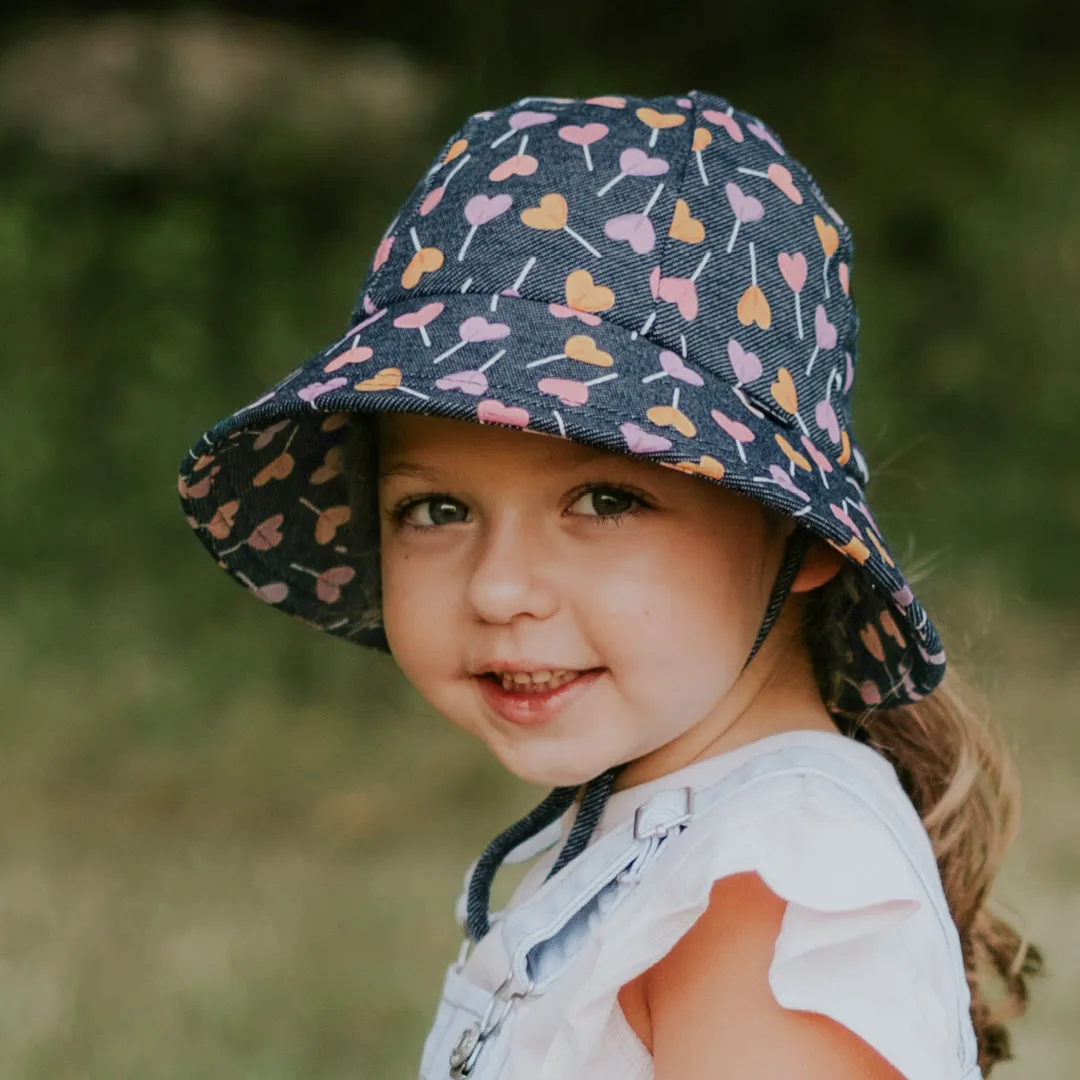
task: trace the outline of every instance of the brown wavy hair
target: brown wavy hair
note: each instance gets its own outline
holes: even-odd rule
[[[971,1014],[978,1043],[980,1069],[987,1075],[995,1064],[1012,1058],[1007,1023],[1024,1012],[1028,1001],[1028,979],[1042,970],[1042,955],[1007,919],[991,910],[990,890],[1005,854],[1016,833],[1019,814],[1019,786],[1016,771],[1002,731],[992,718],[987,704],[950,661],[943,681],[930,695],[915,704],[854,712],[833,712],[840,729],[865,740],[893,764],[930,837],[950,911],[959,932],[971,996]],[[850,607],[851,576],[860,572],[848,564],[832,579],[811,594],[804,613],[803,629],[824,701],[831,699],[841,627]]]

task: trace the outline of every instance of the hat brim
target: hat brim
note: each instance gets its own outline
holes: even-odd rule
[[[859,453],[847,431],[835,442],[832,431],[784,407],[793,400],[783,386],[739,386],[602,317],[512,296],[430,295],[382,310],[297,368],[274,388],[212,427],[189,451],[181,465],[180,495],[189,522],[217,563],[260,598],[329,632],[366,645],[386,647],[382,631],[359,620],[359,586],[343,520],[349,501],[340,450],[351,413],[407,412],[521,428],[655,461],[736,490],[793,519],[840,551],[859,571],[838,663],[845,666],[833,707],[851,710],[908,704],[928,694],[943,677],[945,658],[937,632],[912,592],[865,502]]]

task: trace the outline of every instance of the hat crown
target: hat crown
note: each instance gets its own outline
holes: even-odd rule
[[[740,388],[757,407],[828,449],[849,427],[858,320],[850,295],[851,235],[806,168],[790,156],[772,129],[717,96],[691,91],[688,95],[647,99],[608,96],[579,100],[530,97],[498,110],[475,114],[448,140],[379,245],[353,317],[357,322],[384,308],[415,302],[417,310],[440,296],[465,293],[492,296],[494,325],[501,296],[539,303],[566,320],[568,339],[603,319]],[[868,479],[864,458],[855,446],[849,466],[864,482]],[[497,331],[463,326],[460,334]]]

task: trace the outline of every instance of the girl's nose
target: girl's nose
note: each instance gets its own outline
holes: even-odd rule
[[[481,622],[508,623],[521,616],[539,619],[550,617],[558,608],[557,591],[547,571],[543,540],[521,520],[506,520],[493,524],[485,531],[467,588],[467,600]]]

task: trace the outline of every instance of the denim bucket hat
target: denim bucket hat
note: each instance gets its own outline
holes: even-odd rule
[[[850,290],[852,243],[848,228],[769,127],[713,95],[693,91],[681,97],[524,98],[502,109],[474,114],[444,146],[379,243],[345,333],[256,399],[210,428],[183,458],[178,486],[187,520],[218,564],[259,598],[336,636],[386,650],[382,625],[370,615],[371,574],[358,572],[344,448],[356,413],[411,412],[535,431],[646,458],[740,492],[798,521],[798,536],[818,535],[849,561],[847,606],[831,660],[836,676],[828,705],[857,712],[912,703],[935,689],[946,663],[939,636],[896,563],[866,501],[867,465],[850,425],[858,321]]]

